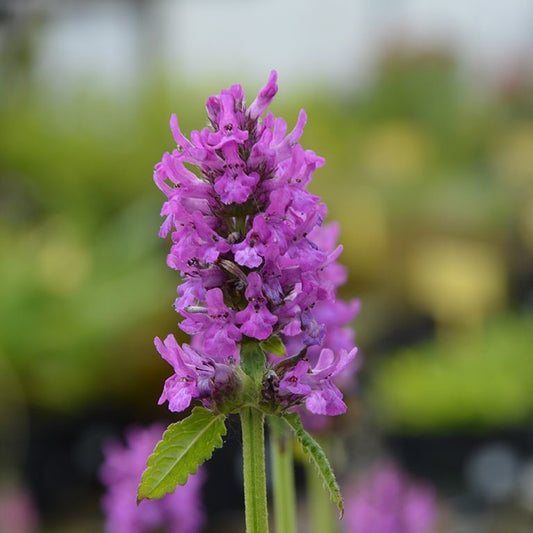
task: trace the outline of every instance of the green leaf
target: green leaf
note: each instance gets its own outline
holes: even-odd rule
[[[261,346],[265,352],[273,354],[280,357],[286,357],[287,355],[285,346],[282,341],[278,335],[271,335],[269,338],[261,342]]]
[[[332,468],[324,452],[320,446],[303,428],[299,415],[296,413],[284,414],[283,417],[292,428],[305,453],[314,465],[319,476],[323,483],[323,485],[329,494],[331,499],[339,509],[341,519],[344,513],[344,504],[342,496]]]
[[[265,368],[266,357],[265,353],[260,344],[257,340],[246,337],[244,337],[241,343],[240,360],[241,358],[241,367],[246,374],[258,385],[260,385],[262,381]]]
[[[144,472],[138,489],[137,500],[139,502],[144,499],[157,499],[175,490],[177,485],[184,485],[187,481],[189,475],[195,473],[199,465],[211,457],[215,448],[219,448],[223,445],[222,436],[226,435],[225,415],[220,414],[216,415],[202,407],[195,407],[189,417],[177,423],[171,424],[164,433],[162,439],[156,446],[152,454],[147,460],[147,468]]]

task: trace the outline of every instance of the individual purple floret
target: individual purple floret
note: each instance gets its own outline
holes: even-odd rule
[[[221,288],[213,288],[205,292],[205,303],[206,307],[205,312],[190,313],[190,306],[182,312],[186,319],[180,323],[181,329],[192,336],[201,333],[205,335],[204,346],[207,353],[216,353],[222,356],[232,356],[235,352],[236,346],[236,342],[241,340],[242,334],[238,327],[235,324],[235,311],[228,307],[224,302],[224,296]]]
[[[364,480],[347,493],[345,504],[346,511],[344,521],[344,533],[431,533],[435,531],[437,515],[437,509],[434,492],[430,487],[409,481],[398,469],[391,465],[387,465],[379,468],[370,473]]]
[[[199,533],[204,522],[204,513],[201,498],[201,492],[204,476],[201,468],[197,474],[189,476],[186,485],[177,487],[176,491],[158,500],[143,500],[138,506],[136,502],[138,482],[146,466],[147,459],[160,438],[164,428],[158,424],[145,429],[131,428],[126,434],[126,446],[116,442],[107,444],[104,449],[105,460],[101,468],[100,475],[102,481],[107,489],[102,502],[106,518],[106,533],[141,533],[159,530],[171,533]]]
[[[184,318],[180,325],[181,329],[192,336],[191,346],[179,352],[173,344],[172,351],[157,340],[158,350],[173,365],[176,374],[167,380],[161,401],[168,400],[171,410],[183,410],[194,398],[223,397],[219,390],[227,383],[212,376],[217,364],[235,370],[239,362],[240,344],[243,340],[259,342],[278,336],[294,359],[286,359],[282,367],[271,358],[266,374],[264,395],[274,411],[305,405],[311,412],[331,415],[343,413],[346,408],[333,379],[352,374],[345,363],[355,357],[353,335],[346,327],[357,313],[358,303],[338,301],[335,290],[345,281],[345,271],[336,261],[343,248],[336,245],[337,226],[320,227],[327,213],[325,204],[306,189],[314,172],[325,160],[299,144],[307,118],[304,110],[300,111],[295,127],[288,133],[287,123],[266,110],[277,92],[277,75],[273,70],[267,83],[250,106],[246,106],[242,86],[234,85],[207,100],[208,127],[191,133],[189,139],[181,132],[176,115],[172,116],[170,124],[177,148],[165,155],[155,168],[154,181],[167,198],[160,213],[165,218],[160,231],[161,236],[171,235],[172,245],[166,263],[180,272],[183,282],[179,288],[176,309]],[[312,388],[305,394],[285,387],[293,375],[289,372],[298,372],[298,381]],[[326,357],[331,359],[327,371],[320,366]]]
[[[255,120],[261,116],[268,107],[276,94],[278,89],[276,82],[277,82],[277,73],[273,70],[270,75],[266,86],[259,92],[257,97],[250,106],[247,111],[247,115],[253,120]]]
[[[287,401],[287,406],[296,405],[304,401],[307,408],[311,413],[322,415],[338,415],[346,412],[346,406],[342,399],[342,395],[333,382],[333,378],[344,371],[353,360],[357,352],[357,348],[353,348],[350,352],[341,349],[337,358],[331,349],[322,349],[316,365],[312,369],[307,360],[301,360],[292,368],[285,373],[279,383],[279,396],[282,403]]]
[[[163,392],[159,400],[159,405],[168,400],[170,410],[178,412],[182,411],[188,407],[193,399],[201,399],[207,407],[211,406],[212,401],[221,393],[225,391],[230,395],[230,390],[234,385],[235,380],[233,369],[226,364],[218,363],[207,356],[202,356],[190,346],[186,344],[180,347],[173,335],[168,335],[163,343],[159,338],[154,339],[156,347],[160,354],[173,368],[175,373],[166,380]]]
[[[245,296],[248,303],[246,308],[238,313],[236,316],[238,323],[242,324],[241,329],[242,333],[260,340],[265,340],[272,334],[274,326],[278,320],[276,316],[270,312],[267,305],[268,301],[263,292],[262,284],[262,280],[258,273],[253,272],[248,275]]]

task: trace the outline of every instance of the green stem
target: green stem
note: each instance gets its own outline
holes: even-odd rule
[[[329,499],[322,485],[322,481],[317,474],[314,467],[311,463],[306,462],[306,475],[308,490],[308,514],[310,522],[309,532],[314,533],[337,533],[337,519],[334,506]]]
[[[242,430],[243,452],[244,480],[246,533],[268,533],[268,518],[265,465],[264,430],[264,414],[252,407],[243,407],[240,412]]]
[[[269,419],[270,433],[270,443],[273,478],[273,487],[276,533],[296,533],[296,505],[294,479],[293,447],[292,436],[284,422],[276,417],[271,416]]]

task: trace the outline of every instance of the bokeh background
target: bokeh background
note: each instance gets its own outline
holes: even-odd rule
[[[173,145],[167,119],[175,111],[185,132],[204,126],[204,99],[232,83],[242,83],[250,98],[263,85],[271,68],[278,69],[280,90],[272,110],[294,124],[300,107],[305,107],[310,118],[302,144],[327,158],[327,165],[316,173],[312,187],[329,205],[329,219],[339,221],[349,279],[342,296],[362,298],[362,311],[355,324],[364,359],[356,396],[350,399],[350,414],[335,422],[335,438],[329,446],[344,480],[384,457],[395,459],[407,472],[437,488],[441,532],[519,533],[533,530],[533,4],[525,0],[479,1],[371,0],[319,2],[315,0],[121,0],[75,1],[1,0],[0,9],[0,512],[7,532],[93,532],[103,530],[98,473],[102,443],[131,425],[173,420],[166,409],[155,405],[169,368],[154,351],[152,337],[178,331],[172,306],[178,277],[164,265],[168,244],[157,237],[162,196],[151,181],[153,164]],[[225,449],[214,454],[204,495],[210,519],[206,531],[237,531],[242,527],[238,422],[234,420]],[[305,509],[302,476],[298,474],[302,513]]]

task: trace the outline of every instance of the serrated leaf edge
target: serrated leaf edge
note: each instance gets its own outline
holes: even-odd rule
[[[323,485],[329,494],[331,500],[339,510],[341,520],[344,515],[344,501],[335,475],[327,457],[321,447],[310,434],[306,432],[297,413],[283,414],[283,418],[295,433],[297,438],[310,462],[314,464],[316,470],[323,483]],[[320,462],[325,463],[326,471],[321,467]]]
[[[137,504],[146,499],[157,499],[173,491],[167,491],[160,497],[141,496],[141,487],[143,483],[145,475],[153,466],[161,452],[157,450],[163,442],[167,433],[193,416],[195,412],[202,411],[210,412],[206,409],[201,407],[195,407],[190,416],[178,422],[169,425],[163,434],[161,439],[156,445],[152,453],[147,460],[147,467],[143,472],[137,493]],[[201,462],[197,463],[195,468],[189,471],[188,476],[196,473],[199,466],[211,458],[215,449],[221,448],[223,445],[222,437],[226,435],[227,429],[224,423],[226,416],[222,414],[213,415],[213,420],[205,427],[203,433],[208,430],[211,425],[222,419],[223,425],[222,430],[214,444],[210,452],[203,457]],[[167,477],[176,464],[175,461],[172,466],[159,480],[158,485]],[[199,437],[197,435],[181,456],[183,457],[197,441]]]

